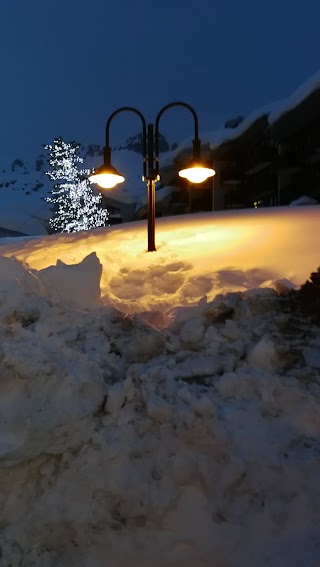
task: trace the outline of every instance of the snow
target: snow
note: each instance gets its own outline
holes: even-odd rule
[[[280,104],[281,103],[277,101],[256,109],[252,112],[235,128],[225,128],[225,127],[212,131],[201,131],[199,135],[202,145],[209,145],[210,149],[214,150],[223,144],[238,138],[250,128],[256,121],[264,116],[267,118],[271,114],[276,112]],[[172,152],[169,152],[161,156],[160,166],[168,166],[174,162],[174,159],[183,151],[188,149],[191,153],[193,136],[190,136],[182,141]]]
[[[50,205],[43,200],[49,193],[52,187],[45,174],[41,169],[37,169],[36,162],[39,165],[44,162],[44,157],[41,153],[29,162],[23,160],[17,159],[1,168],[0,175],[0,227],[30,235],[43,235],[47,234],[45,224],[50,215]]]
[[[296,107],[311,94],[320,89],[320,69],[310,77],[291,94],[287,98],[269,103],[251,112],[239,125],[234,128],[221,128],[211,132],[201,131],[199,135],[202,145],[209,145],[210,150],[215,150],[223,144],[237,139],[243,134],[260,118],[265,116],[269,125],[273,124],[283,115]],[[193,137],[189,136],[180,143],[174,151],[166,153],[161,159],[160,166],[165,167],[171,165],[179,154],[184,150],[192,151],[192,143]],[[307,202],[303,204],[311,204]]]
[[[43,199],[51,195],[54,184],[45,174],[50,168],[47,162],[48,155],[41,154],[28,162],[17,159],[0,171],[0,228],[16,231],[30,236],[47,234],[47,221],[52,216],[51,205]],[[112,152],[112,163],[125,175],[126,181],[112,190],[109,195],[112,200],[134,208],[139,203],[146,203],[146,185],[142,180],[142,156],[132,151],[116,150]],[[80,153],[85,156],[85,167],[93,168],[101,166],[102,160],[100,153],[97,149],[93,156],[86,153],[85,146]],[[42,161],[41,169],[37,170],[35,165],[38,160]],[[96,187],[96,192],[100,189]]]
[[[318,264],[318,255],[314,235],[318,233],[320,207],[316,205],[311,207],[282,207],[240,211],[207,213],[163,218],[156,220],[156,245],[158,249],[155,255],[146,253],[147,241],[145,221],[114,226],[107,229],[96,229],[67,237],[63,233],[52,236],[12,240],[0,246],[0,254],[13,256],[37,270],[45,269],[60,260],[66,264],[78,264],[88,255],[95,252],[103,267],[101,282],[102,296],[118,308],[127,312],[161,311],[160,317],[170,317],[173,308],[188,305],[205,297],[210,301],[216,294],[231,291],[243,291],[257,287],[268,287],[279,278],[287,278],[293,286],[302,284]],[[308,255],[304,254],[307,245]]]
[[[282,101],[278,103],[277,107],[273,109],[268,118],[269,123],[272,124],[276,122],[282,115],[289,111],[293,109],[297,106],[311,94],[316,90],[320,89],[320,70],[318,70],[301,85],[288,97]]]
[[[1,371],[0,400],[1,565],[19,567],[139,567],[264,566],[288,567],[320,563],[320,501],[319,476],[320,434],[319,327],[306,315],[294,310],[290,294],[280,297],[275,287],[289,291],[300,286],[319,265],[317,234],[320,218],[319,205],[193,215],[156,220],[156,252],[146,253],[146,222],[75,233],[33,238],[3,239],[0,244],[0,365]]]
[[[49,192],[34,193],[27,194],[22,191],[17,194],[9,187],[7,188],[2,188],[0,194],[0,226],[9,229],[21,232],[30,235],[43,235],[47,234],[44,224],[50,215],[50,205],[41,200],[42,196],[47,196]]]
[[[295,200],[290,203],[290,206],[300,206],[309,205],[318,204],[316,200],[314,198],[304,195]]]

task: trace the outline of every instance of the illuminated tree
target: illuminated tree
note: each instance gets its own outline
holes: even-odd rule
[[[43,147],[49,152],[49,165],[53,168],[45,173],[55,184],[50,197],[45,198],[46,201],[54,204],[54,216],[49,221],[50,227],[57,231],[70,233],[108,225],[108,211],[101,207],[102,194],[95,195],[91,189],[88,177],[91,171],[80,167],[84,160],[77,154],[80,146],[77,142],[65,142],[60,138],[55,138],[52,144],[48,144]]]

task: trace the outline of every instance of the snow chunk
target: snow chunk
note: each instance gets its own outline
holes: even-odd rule
[[[197,415],[204,417],[212,417],[215,413],[215,411],[214,406],[211,400],[206,396],[202,396],[202,397],[194,402],[193,407],[194,410]]]
[[[179,364],[176,365],[172,372],[176,378],[184,380],[189,379],[200,379],[213,376],[221,372],[223,368],[222,360],[215,356],[207,356],[199,355],[188,358]]]
[[[193,345],[201,343],[203,339],[204,335],[204,318],[193,318],[185,323],[181,331],[180,335],[181,341],[187,344]]]
[[[235,340],[239,339],[241,334],[238,326],[236,322],[232,321],[234,320],[226,319],[224,328],[222,331],[222,335],[227,338],[231,340]]]
[[[1,430],[0,437],[0,454],[3,461],[12,462],[35,458],[42,453],[58,454],[89,440],[94,428],[93,412],[101,405],[104,394],[104,385],[102,372],[98,365],[85,354],[80,353],[62,344],[59,340],[52,337],[40,340],[34,333],[17,326],[10,335],[2,337],[2,355],[0,365],[1,384],[0,397]]]
[[[303,350],[303,352],[304,358],[308,366],[312,368],[316,368],[316,369],[320,370],[320,352],[319,348],[317,348],[306,346]]]
[[[104,408],[105,412],[111,414],[114,418],[119,412],[119,411],[124,405],[126,401],[129,402],[133,400],[135,392],[135,387],[131,377],[127,377],[124,381],[114,383],[113,385],[109,387],[107,399]]]
[[[251,400],[255,390],[253,385],[254,383],[252,376],[244,373],[239,374],[235,372],[226,372],[217,383],[216,386],[223,398],[233,398],[237,400],[246,399]]]
[[[83,308],[93,307],[98,303],[100,296],[100,280],[102,272],[102,266],[95,252],[86,256],[80,264],[68,265],[58,259],[56,265],[40,270],[37,274],[46,285],[51,297],[65,305],[75,306]]]
[[[105,411],[112,414],[116,414],[124,403],[126,398],[126,394],[122,383],[118,382],[111,386],[108,392],[107,400],[105,404]]]
[[[135,318],[123,317],[119,316],[118,329],[113,338],[113,341],[117,349],[124,358],[130,363],[143,362],[152,358],[160,354],[164,348],[166,340],[164,335],[159,331],[154,328],[147,325]]]
[[[24,298],[33,294],[39,294],[44,291],[40,281],[32,272],[28,270],[27,266],[20,262],[14,258],[10,258],[0,257],[0,315],[4,316],[6,314],[11,312],[14,307],[23,302]]]
[[[262,337],[258,343],[254,347],[248,356],[248,364],[254,368],[267,371],[271,371],[278,367],[278,357],[275,345],[271,340],[266,337]]]
[[[298,287],[289,280],[290,279],[285,278],[281,278],[276,280],[275,280],[272,285],[273,288],[281,295],[288,295],[293,291],[291,290],[296,290]]]
[[[163,399],[153,393],[148,399],[146,407],[148,416],[161,423],[169,421],[172,416],[172,411],[173,409],[171,405]]]

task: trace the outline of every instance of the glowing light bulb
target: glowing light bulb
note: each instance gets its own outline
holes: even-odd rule
[[[202,183],[207,179],[214,176],[216,171],[212,170],[214,169],[203,167],[200,165],[188,168],[179,171],[179,176],[186,179],[192,183]]]
[[[126,180],[125,179],[124,177],[120,175],[112,173],[95,173],[97,174],[92,174],[89,178],[90,182],[96,183],[97,184],[101,187],[107,189],[114,188],[117,184],[122,183]]]

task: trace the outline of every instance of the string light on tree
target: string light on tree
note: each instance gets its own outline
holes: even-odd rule
[[[90,186],[90,182],[88,178],[90,170],[82,168],[83,158],[78,155],[80,145],[74,141],[70,142],[66,142],[61,138],[55,138],[52,144],[48,144],[44,146],[49,153],[49,165],[53,168],[45,173],[55,184],[50,196],[45,199],[48,202],[54,204],[54,215],[49,221],[51,228],[60,232],[75,232],[108,225],[108,211],[101,207],[102,194],[94,194]]]

